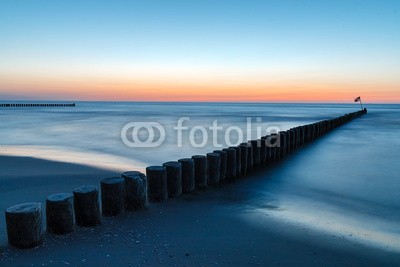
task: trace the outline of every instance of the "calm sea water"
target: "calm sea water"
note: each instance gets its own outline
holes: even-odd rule
[[[72,156],[67,160],[73,161],[74,152],[79,153],[86,153],[91,156],[96,156],[99,163],[112,161],[117,157],[121,157],[127,160],[136,160],[142,166],[161,163],[168,159],[177,159],[199,153],[201,154],[213,150],[212,133],[209,129],[215,119],[222,129],[217,132],[217,143],[226,146],[225,137],[226,129],[231,126],[237,126],[243,129],[243,139],[255,138],[257,126],[267,131],[268,127],[277,127],[284,130],[294,126],[312,122],[354,111],[357,105],[323,105],[273,104],[242,104],[156,103],[121,103],[99,102],[79,102],[75,108],[24,108],[0,109],[1,120],[0,125],[1,129],[0,134],[1,145],[24,146],[25,150],[38,156],[45,157],[47,152],[51,157],[63,150],[64,157]],[[166,138],[161,146],[153,149],[145,148],[130,148],[121,141],[121,130],[128,122],[156,122],[161,124],[166,132]],[[208,143],[203,147],[193,147],[190,143],[190,129],[196,126],[204,126],[207,131]],[[183,121],[183,125],[191,128],[182,132],[183,148],[178,148],[177,132],[175,128],[180,117],[187,117],[191,119]],[[203,133],[199,129],[195,134],[197,145],[202,142]],[[236,131],[231,131],[230,138],[232,143],[236,142],[239,137]],[[249,117],[252,128],[251,136],[247,135],[247,123]],[[22,147],[2,147],[9,152]],[[146,134],[143,128],[139,133],[143,135],[141,140],[145,140]]]
[[[277,127],[281,130],[341,115],[357,110],[358,106],[354,104],[246,104],[220,103],[139,103],[79,102],[75,108],[0,108],[0,154],[23,155],[95,165],[119,169],[142,169],[146,166],[213,151],[211,127],[215,119],[222,128],[216,136],[218,142],[225,146],[225,130],[232,125],[243,129],[244,139],[248,139],[247,124],[251,120],[251,134],[253,139],[259,126],[263,131],[271,127]],[[248,219],[264,216],[328,232],[341,233],[346,237],[355,241],[367,242],[385,249],[400,251],[400,166],[398,162],[400,157],[400,105],[368,105],[368,115],[358,119],[325,136],[288,158],[277,170],[265,173],[270,177],[256,187],[257,192],[248,204],[248,210],[253,215],[245,214]],[[155,148],[130,148],[121,141],[121,130],[128,122],[150,122],[160,123],[166,131],[165,143]],[[189,131],[196,126],[202,126],[207,130],[208,140],[204,147],[194,147],[190,144]],[[189,117],[184,123],[189,129],[182,132],[183,146],[177,147],[177,132],[174,128],[180,117]],[[229,136],[231,142],[237,141],[241,136],[233,130]],[[195,141],[200,144],[205,134],[196,130]],[[143,137],[147,133],[142,131],[138,134]]]

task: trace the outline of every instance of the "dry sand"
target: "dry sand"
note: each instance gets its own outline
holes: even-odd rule
[[[260,172],[249,178],[243,179],[219,189],[210,189],[158,204],[151,204],[148,211],[130,213],[114,218],[104,219],[101,226],[94,228],[77,228],[74,233],[64,236],[54,236],[46,234],[43,246],[28,250],[21,250],[9,247],[6,242],[4,219],[4,214],[0,219],[1,253],[0,266],[57,266],[68,265],[75,266],[148,265],[207,266],[215,264],[220,265],[242,266],[246,265],[313,266],[395,266],[400,264],[400,257],[398,253],[382,250],[351,242],[341,236],[319,233],[297,226],[284,223],[265,216],[261,217],[255,225],[244,218],[251,212],[248,207],[260,204],[254,199],[255,189],[265,176],[265,172]],[[0,206],[2,210],[11,205],[27,201],[44,201],[47,195],[64,191],[69,192],[77,186],[85,184],[98,184],[99,179],[116,174],[114,172],[78,165],[48,161],[23,157],[0,157]]]

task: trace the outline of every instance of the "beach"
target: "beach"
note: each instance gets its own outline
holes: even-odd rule
[[[279,213],[281,207],[266,203],[260,203],[260,192],[256,189],[258,185],[265,184],[265,179],[280,173],[283,166],[278,165],[265,172],[258,172],[252,177],[228,184],[222,188],[212,189],[187,195],[158,204],[151,204],[147,211],[127,213],[118,217],[104,219],[101,226],[93,228],[77,228],[75,232],[64,236],[45,235],[45,243],[36,249],[22,250],[8,247],[3,243],[0,261],[2,266],[93,266],[126,265],[151,266],[159,265],[176,266],[203,266],[218,265],[242,266],[246,265],[277,266],[299,265],[350,266],[396,266],[400,261],[400,253],[371,246],[357,242],[345,233],[334,234],[309,228],[304,225],[281,221],[267,213]],[[109,176],[111,172],[80,166],[26,158],[2,158],[2,162],[12,161],[16,164],[34,164],[36,173],[56,169],[61,178],[63,173],[76,184],[88,178],[93,184],[99,178]],[[46,194],[55,189],[50,186],[37,187],[31,194],[14,195],[14,201],[28,200],[43,201]],[[74,186],[58,182],[57,188],[69,192]],[[30,177],[31,171],[20,171],[20,177]],[[28,184],[24,192],[28,192],[35,187]],[[263,209],[265,213],[259,213],[257,209]],[[257,221],[248,221],[255,216]],[[4,224],[0,227],[4,232]]]
[[[192,1],[6,1],[0,4],[0,224],[0,266],[252,266],[400,266],[400,1]]]
[[[394,266],[400,263],[399,193],[400,185],[397,162],[400,145],[398,124],[399,110],[397,105],[369,107],[369,113],[335,130],[295,152],[284,160],[236,181],[217,188],[210,188],[157,204],[151,204],[147,211],[127,213],[115,218],[104,218],[101,226],[93,228],[77,227],[75,232],[65,236],[53,236],[46,233],[44,245],[34,249],[20,250],[9,247],[6,240],[4,217],[0,220],[1,252],[0,261],[2,266],[29,265],[96,265],[127,264],[153,266],[157,264],[185,266],[199,265],[206,266],[214,264],[235,266],[252,265],[286,265],[363,266],[367,265]],[[45,159],[4,155],[0,157],[1,209],[27,201],[38,201],[43,203],[48,195],[60,192],[70,192],[78,186],[88,184],[98,185],[102,178],[118,175],[123,171],[140,169],[144,166],[184,157],[181,150],[170,150],[171,144],[159,149],[150,161],[145,152],[143,157],[125,157],[127,165],[110,164],[110,157],[102,158],[100,153],[96,152],[96,164],[86,164],[92,153],[88,148],[83,158],[73,158],[70,162],[50,161]],[[343,107],[326,106],[311,112],[313,106],[297,107],[305,112],[289,113],[283,111],[273,119],[283,127],[293,124],[301,124],[305,121],[315,121],[336,113],[342,113]],[[237,110],[232,110],[225,118],[239,114],[243,116],[258,107],[251,106],[247,112],[244,105]],[[74,141],[82,148],[88,137],[89,132],[81,132],[82,138]],[[16,146],[23,150],[24,145],[16,142],[17,138],[8,139],[7,147]],[[65,143],[70,135],[57,126],[59,136]],[[113,156],[122,157],[128,153],[140,152],[120,151]],[[185,147],[185,153],[197,154],[198,150]],[[105,149],[106,144],[102,144],[107,155],[112,154],[112,148]],[[17,136],[28,133],[16,128]],[[50,143],[57,140],[50,138],[42,141]],[[69,118],[83,116],[70,113]],[[55,128],[53,122],[45,127]],[[94,113],[90,117],[95,118],[100,114]],[[88,124],[93,119],[84,118]],[[193,114],[197,108],[192,106]],[[78,123],[70,120],[71,125]],[[143,162],[137,165],[133,162]]]

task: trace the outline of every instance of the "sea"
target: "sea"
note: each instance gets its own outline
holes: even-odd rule
[[[119,171],[130,170],[144,171],[145,167],[209,152],[275,132],[343,115],[360,109],[359,103],[340,104],[290,103],[194,103],[150,102],[76,102],[76,107],[36,107],[0,108],[0,155],[33,157],[51,160],[82,164]],[[400,104],[366,104],[369,113],[331,132],[312,143],[305,146],[289,156],[276,170],[257,174],[267,176],[257,184],[257,196],[247,204],[257,216],[247,216],[249,220],[263,214],[277,220],[327,233],[338,234],[352,241],[400,252]]]

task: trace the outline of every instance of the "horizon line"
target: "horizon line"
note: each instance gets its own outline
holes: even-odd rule
[[[290,101],[286,102],[278,101],[211,101],[189,101],[185,100],[181,101],[178,100],[174,101],[150,100],[72,100],[62,99],[46,100],[42,99],[32,100],[33,99],[25,100],[24,99],[6,100],[0,99],[0,102],[44,102],[104,102],[110,103],[114,102],[137,103],[228,103],[251,104],[309,104],[350,104],[359,105],[352,101],[347,102],[345,101],[320,101],[322,102],[316,101]],[[363,102],[364,105],[368,104],[391,104],[395,105],[400,104],[400,102]]]

